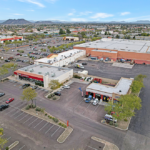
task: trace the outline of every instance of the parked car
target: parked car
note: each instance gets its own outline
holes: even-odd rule
[[[31,85],[29,84],[23,84],[22,87],[23,89],[29,87]]]
[[[14,50],[11,51],[14,52]]]
[[[9,57],[8,60],[13,60],[14,58],[13,57]]]
[[[69,89],[70,87],[71,86],[65,85],[61,88]]]
[[[17,59],[16,62],[21,62],[23,60]]]
[[[31,86],[32,89],[37,89],[39,87],[35,85],[36,86]]]
[[[89,95],[88,98],[86,98],[85,102],[88,103],[92,100],[92,95]]]
[[[5,60],[5,62],[10,62],[10,60]]]
[[[13,101],[14,99],[15,98],[10,98],[6,101],[6,105],[7,104]]]
[[[21,54],[19,53],[17,53],[16,56]]]
[[[3,105],[0,106],[0,111],[1,111],[9,107],[9,105],[7,104]]]
[[[29,56],[26,54],[21,55],[24,57],[25,57]]]
[[[96,106],[99,102],[99,100],[97,98],[93,101],[93,105]]]
[[[61,93],[58,91],[53,93],[56,95],[61,96]]]
[[[87,63],[82,63],[82,65],[87,65]]]
[[[117,122],[117,118],[116,120],[113,116],[112,118],[112,115],[106,114],[104,118],[106,119],[104,120],[113,121],[115,124]]]
[[[4,96],[6,94],[4,93],[0,93],[0,97]]]

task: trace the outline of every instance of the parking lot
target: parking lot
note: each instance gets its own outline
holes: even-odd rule
[[[81,91],[79,89],[80,86],[83,91],[83,92],[85,96],[85,91],[87,86],[89,85],[75,82],[70,85],[70,89],[63,89],[61,92],[61,96],[59,101],[60,105],[66,109],[84,117],[88,119],[95,120],[93,121],[99,122],[101,121],[106,113],[104,110],[104,106],[100,105],[96,105],[95,107],[92,103],[85,103],[84,98],[83,96],[82,98]]]
[[[38,114],[37,117],[33,116],[22,111],[21,109],[27,105],[27,103],[26,101],[22,101],[19,97],[12,94],[13,91],[10,91],[10,93],[4,93],[6,94],[2,97],[0,97],[0,105],[5,104],[5,102],[7,99],[12,97],[16,99],[8,105],[10,105],[9,108],[6,109],[0,112],[1,116],[5,117],[6,115],[8,118],[9,119],[13,119],[13,122],[14,120],[16,124],[19,124],[31,130],[33,130],[52,140],[57,141],[57,138],[63,133],[64,129],[64,128],[61,127],[48,122],[39,118],[38,119]],[[21,86],[19,83],[15,83],[8,81],[7,81],[4,83],[8,85],[6,86],[12,86],[10,87],[16,88],[20,90],[22,90]],[[35,90],[41,95],[45,94],[47,91],[39,88]],[[6,138],[6,139],[11,141],[6,144],[8,145],[12,142],[11,139],[12,138],[7,136],[9,135],[2,135],[7,137]],[[28,148],[25,146],[21,148],[23,149],[21,150],[25,150]],[[4,92],[2,91],[0,91],[0,92]]]

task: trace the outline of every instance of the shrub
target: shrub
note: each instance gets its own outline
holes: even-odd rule
[[[116,123],[113,125],[116,127],[118,127],[118,124]]]
[[[58,121],[58,119],[57,118],[53,118],[53,120],[56,124]]]
[[[9,147],[6,147],[5,150],[9,150]]]
[[[53,100],[56,100],[56,97],[53,97]]]
[[[28,107],[27,105],[25,109],[28,110],[30,109],[30,105],[28,105]]]
[[[128,121],[125,117],[124,121],[127,122]]]
[[[65,128],[68,127],[66,125],[60,122],[59,125]]]
[[[53,119],[53,117],[51,116],[47,116],[50,118],[48,119]]]
[[[47,113],[44,115],[47,116]]]
[[[113,121],[110,121],[109,124],[112,125],[113,125]]]
[[[41,108],[41,112],[44,113],[45,111],[45,109],[43,108]]]
[[[75,75],[72,77],[80,79],[81,77],[77,75]]]
[[[37,111],[41,111],[41,108],[37,107],[36,110]]]

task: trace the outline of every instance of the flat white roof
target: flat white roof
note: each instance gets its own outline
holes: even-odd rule
[[[111,50],[126,51],[130,52],[145,53],[150,53],[150,41],[140,40],[136,40],[120,39],[111,39],[103,38],[103,39],[92,42],[85,43],[74,46],[77,47],[84,47],[95,48],[95,49],[99,48],[109,50],[109,49]]]
[[[55,77],[53,78],[58,77],[67,72],[73,69],[57,67],[49,65],[44,64],[40,64],[38,65],[30,65],[23,68],[18,69],[18,70],[30,73],[31,75],[32,73],[35,74],[41,75],[45,76],[46,74],[51,78],[52,78],[51,75],[55,74]]]
[[[93,51],[104,52],[113,53],[117,53],[117,51],[113,51],[109,50],[110,51],[106,50],[91,50]]]
[[[119,95],[123,95],[127,94],[128,91],[133,81],[133,79],[123,78],[121,78],[115,87],[108,86],[97,83],[92,83],[87,87],[86,91],[94,90],[96,93],[96,91],[103,92],[111,94],[114,93]]]
[[[51,63],[59,61],[66,58],[73,56],[73,55],[82,51],[84,50],[75,49],[74,49],[64,52],[56,54],[53,54],[58,56],[50,59],[51,58],[44,58],[36,60],[34,61],[39,62],[48,63],[53,62]]]

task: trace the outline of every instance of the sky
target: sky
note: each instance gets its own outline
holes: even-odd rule
[[[0,0],[0,20],[14,19],[18,19],[22,18],[28,20],[50,20],[71,21],[98,21],[102,22],[113,21],[126,21],[128,22],[140,20],[150,20],[150,11],[149,7],[150,5],[150,1],[148,0]]]

